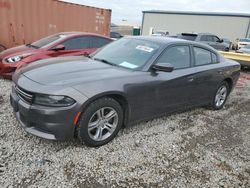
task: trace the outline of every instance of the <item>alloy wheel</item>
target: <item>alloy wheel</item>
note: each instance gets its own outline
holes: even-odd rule
[[[114,109],[110,107],[102,107],[102,108],[96,111],[92,116],[89,121],[88,126],[88,134],[92,140],[93,139],[95,141],[102,141],[106,139],[111,136],[116,129],[116,126],[117,128],[119,117],[118,119],[118,114],[115,109]]]
[[[226,99],[227,95],[227,87],[224,85],[222,85],[218,90],[216,94],[215,101],[215,102],[216,107],[221,107],[224,103]]]

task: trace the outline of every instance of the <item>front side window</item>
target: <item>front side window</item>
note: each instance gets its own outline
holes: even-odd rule
[[[207,36],[207,41],[214,42],[213,37],[214,36],[208,35]]]
[[[175,46],[167,49],[158,60],[157,63],[169,63],[175,68],[173,69],[178,69],[190,67],[190,53],[189,46]]]
[[[196,66],[205,65],[215,63],[217,63],[217,56],[213,53],[208,50],[202,49],[204,48],[194,47],[194,51],[195,63]]]
[[[213,42],[217,42],[221,40],[217,37],[215,36],[214,36],[212,36]]]
[[[90,45],[91,40],[90,37],[84,36],[86,37],[78,37],[70,39],[64,42],[63,45],[65,46],[65,50],[71,50],[82,49],[86,49],[91,48]]]
[[[207,35],[203,35],[203,37],[202,35],[200,40],[203,41],[209,41],[207,39]]]

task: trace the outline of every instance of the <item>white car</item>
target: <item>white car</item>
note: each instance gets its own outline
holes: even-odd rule
[[[249,44],[245,46],[240,48],[240,49],[236,51],[239,53],[241,53],[250,54],[250,44]]]
[[[168,36],[169,34],[169,32],[168,31],[160,30],[161,31],[157,31],[151,34],[151,36]]]
[[[237,49],[239,49],[245,46],[250,44],[250,38],[242,38],[241,40],[240,38],[237,44]]]

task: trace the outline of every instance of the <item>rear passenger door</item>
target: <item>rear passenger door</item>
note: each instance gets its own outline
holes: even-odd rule
[[[194,79],[193,82],[193,87],[191,90],[191,94],[189,100],[190,103],[201,104],[209,102],[213,99],[210,97],[212,97],[218,85],[218,81],[223,79],[222,78],[222,77],[219,64],[219,60],[216,54],[213,52],[207,49],[203,48],[199,46],[193,46],[193,56],[194,62],[192,70]]]

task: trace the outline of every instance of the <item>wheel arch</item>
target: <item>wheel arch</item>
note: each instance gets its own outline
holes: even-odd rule
[[[109,92],[106,92],[98,94],[88,99],[81,108],[81,113],[84,113],[84,111],[92,102],[101,98],[105,98],[106,97],[111,98],[117,101],[121,106],[123,110],[124,119],[123,126],[124,127],[126,126],[129,120],[130,114],[130,106],[127,97],[123,92],[117,91],[113,91]]]
[[[232,90],[233,85],[233,81],[232,78],[228,77],[229,78],[225,78],[224,81],[228,84],[229,88],[229,92],[233,91]]]

